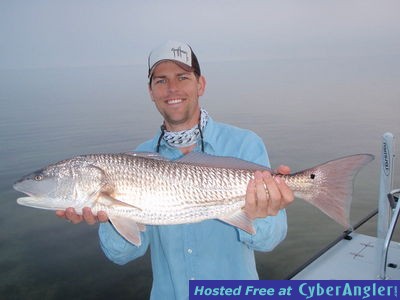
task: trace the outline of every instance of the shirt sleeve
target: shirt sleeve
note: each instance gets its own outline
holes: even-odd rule
[[[117,264],[123,265],[145,254],[149,244],[149,227],[145,232],[141,232],[141,245],[138,247],[129,242],[122,237],[115,229],[110,223],[101,223],[99,229],[100,246],[107,258]]]
[[[260,218],[253,221],[253,225],[255,229],[256,233],[252,235],[238,228],[239,234],[239,239],[251,249],[259,251],[270,251],[276,247],[286,236],[287,232],[287,218],[285,210],[283,209],[275,216],[271,216],[264,218]],[[243,145],[240,150],[240,158],[249,161],[265,166],[270,167],[270,164],[266,148],[261,139],[255,134],[250,134],[242,144]]]
[[[257,251],[271,251],[286,237],[287,229],[287,222],[286,213],[283,208],[276,216],[272,216],[264,218],[257,219],[253,221],[253,225],[255,229],[256,233],[252,235],[240,229],[239,229],[239,239],[244,243],[250,248]]]

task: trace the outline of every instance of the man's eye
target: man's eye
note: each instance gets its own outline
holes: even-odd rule
[[[180,81],[185,80],[189,78],[186,76],[179,76],[179,80],[182,80]]]
[[[157,84],[164,84],[166,82],[165,79],[159,79],[154,82]]]

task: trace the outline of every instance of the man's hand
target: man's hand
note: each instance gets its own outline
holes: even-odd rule
[[[74,224],[77,224],[83,222],[81,221],[85,221],[87,224],[92,225],[98,222],[108,222],[108,218],[107,214],[103,211],[98,212],[98,214],[94,215],[89,207],[85,207],[84,209],[83,207],[83,214],[81,215],[77,214],[74,209],[75,208],[68,208],[64,211],[60,210],[56,211],[56,215],[61,218],[65,219],[70,222]]]
[[[245,210],[250,219],[261,218],[278,215],[279,210],[287,207],[294,200],[294,196],[293,192],[279,176],[273,177],[270,172],[266,171],[261,172],[257,170],[254,175],[254,179],[250,180],[247,189],[245,201]],[[282,174],[290,174],[290,167],[281,165],[283,166],[278,166],[277,173]]]

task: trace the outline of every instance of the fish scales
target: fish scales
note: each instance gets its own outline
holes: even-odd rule
[[[248,180],[251,176],[251,171],[195,166],[188,164],[177,163],[160,160],[151,160],[141,157],[129,155],[90,155],[87,160],[104,171],[109,184],[114,187],[115,198],[126,201],[141,209],[141,211],[133,210],[122,210],[126,215],[133,214],[145,223],[159,224],[188,222],[194,218],[198,220],[218,216],[232,211],[243,205],[245,192]]]
[[[48,166],[25,176],[13,185],[15,189],[29,195],[16,200],[19,204],[43,209],[62,210],[72,206],[79,214],[84,207],[90,207],[94,213],[105,211],[117,231],[129,241],[136,245],[140,245],[140,231],[144,231],[144,225],[163,225],[193,223],[208,219],[219,219],[229,224],[240,228],[252,234],[255,232],[251,221],[244,210],[246,189],[249,181],[253,177],[256,170],[269,170],[268,168],[233,158],[216,157],[204,154],[191,153],[176,161],[167,160],[155,154],[143,153],[132,153],[128,154],[91,154],[74,157]],[[303,199],[316,207],[346,228],[350,226],[349,217],[354,176],[362,167],[374,158],[369,154],[357,154],[337,159],[290,175],[272,174],[282,178],[293,191],[296,197]]]

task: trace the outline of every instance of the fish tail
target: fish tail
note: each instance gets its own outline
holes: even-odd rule
[[[296,196],[305,200],[318,208],[334,220],[347,228],[351,228],[350,221],[350,209],[353,191],[353,181],[355,176],[362,167],[374,159],[374,156],[369,154],[357,154],[330,161],[312,168],[305,170],[293,175],[304,182],[293,189]],[[304,188],[299,188],[300,185]]]

